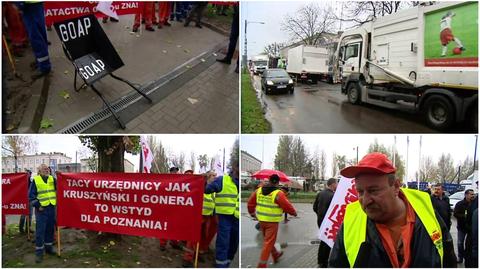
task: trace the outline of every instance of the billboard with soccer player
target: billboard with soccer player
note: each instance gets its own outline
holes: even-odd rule
[[[425,66],[466,67],[474,67],[478,66],[478,2],[467,2],[463,4],[425,14],[424,45],[424,50]]]

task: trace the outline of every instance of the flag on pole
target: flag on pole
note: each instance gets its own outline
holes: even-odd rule
[[[116,11],[115,10],[113,5],[112,4],[113,1],[100,1],[96,7],[97,11],[101,12],[110,17],[112,17],[116,19],[118,19],[118,16]]]
[[[153,157],[153,153],[152,153],[148,144],[145,136],[141,136],[140,139],[141,146],[142,150],[141,155],[142,153],[143,163],[142,172],[145,173],[150,173],[150,170],[152,165]]]
[[[223,176],[224,173],[223,168],[222,162],[219,154],[217,154],[215,158],[214,169],[214,170],[218,177],[219,176]]]

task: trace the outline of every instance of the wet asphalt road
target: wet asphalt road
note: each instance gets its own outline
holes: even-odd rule
[[[294,257],[299,254],[293,252],[302,251],[306,249],[315,248],[315,255],[318,248],[318,244],[313,244],[317,237],[318,228],[316,222],[316,216],[312,209],[312,204],[306,203],[293,203],[298,213],[298,218],[289,217],[290,221],[286,223],[280,222],[277,240],[277,248],[281,245],[286,257]],[[242,267],[248,267],[248,265],[255,265],[258,259],[263,241],[263,236],[255,228],[256,221],[253,221],[248,214],[246,203],[241,203],[241,237]],[[455,253],[457,253],[457,238],[456,219],[452,216],[452,225],[450,231],[454,243]],[[285,259],[280,267],[292,267],[290,265],[296,261]],[[462,262],[458,267],[464,267]],[[316,264],[316,257],[314,254],[315,262]]]
[[[340,84],[329,84],[322,81],[315,85],[297,84],[294,94],[281,93],[266,95],[261,91],[260,76],[254,76],[254,86],[262,102],[266,108],[266,118],[272,123],[272,133],[437,133],[439,132],[428,127],[419,114],[412,114],[407,112],[391,110],[365,104],[359,105],[353,105],[348,102],[346,96],[340,93]],[[470,132],[463,127],[454,132]]]

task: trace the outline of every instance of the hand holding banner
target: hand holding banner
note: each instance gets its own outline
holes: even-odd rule
[[[118,173],[57,173],[58,225],[107,232],[140,236],[148,236],[169,239],[199,241],[202,215],[204,183],[203,177],[196,175],[174,174]]]

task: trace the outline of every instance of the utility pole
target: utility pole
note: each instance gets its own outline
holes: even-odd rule
[[[477,169],[477,161],[476,159],[477,149],[478,135],[475,135],[475,142],[474,157],[474,167],[472,173]]]
[[[420,136],[419,145],[419,171],[417,179],[417,190],[419,190],[420,175],[421,165],[421,156],[422,140],[422,136]]]
[[[409,137],[407,134],[407,146],[406,163],[405,180],[406,184],[406,188],[408,188],[408,169],[409,153]]]

